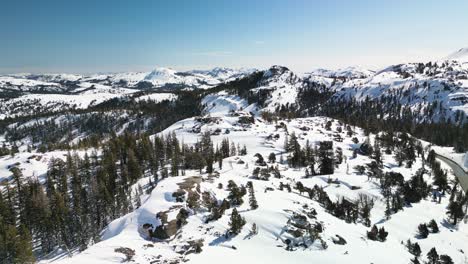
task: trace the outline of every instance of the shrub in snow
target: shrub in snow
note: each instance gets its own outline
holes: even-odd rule
[[[135,250],[131,249],[132,248],[123,247],[119,247],[114,250],[115,252],[124,254],[126,258],[125,259],[124,261],[127,262],[131,261],[132,259],[135,255]]]
[[[413,244],[408,238],[406,246],[408,250],[408,252],[415,256],[416,257],[418,257],[422,254],[421,249],[418,243],[416,242]]]
[[[427,225],[425,223],[418,225],[418,236],[421,238],[427,238],[429,234],[429,231]]]
[[[433,219],[429,222],[428,227],[431,231],[433,233],[437,233],[439,232],[439,228],[438,225],[434,219]]]
[[[384,227],[381,227],[380,229],[375,225],[374,225],[371,230],[367,232],[367,236],[370,240],[383,242],[385,241],[387,236],[388,236],[388,232],[385,231]]]

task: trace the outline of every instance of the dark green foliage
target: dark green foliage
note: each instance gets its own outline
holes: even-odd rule
[[[435,220],[433,219],[429,222],[428,227],[432,233],[437,233],[439,232],[439,228]]]
[[[418,233],[419,237],[423,238],[427,238],[429,234],[429,230],[426,224],[420,224],[418,227]]]
[[[428,264],[438,264],[439,256],[434,246],[433,248],[431,248],[429,252],[427,254]]]
[[[447,214],[452,221],[455,226],[457,224],[459,220],[463,219],[465,215],[464,208],[463,210],[464,205],[468,202],[468,200],[467,196],[462,193],[464,192],[459,192],[455,199],[449,202]]]
[[[247,187],[249,195],[249,203],[251,210],[254,210],[258,208],[258,204],[255,195],[253,184],[250,180],[247,184]]]
[[[245,194],[245,192],[240,188],[236,185],[234,181],[230,180],[228,184],[228,188],[230,192],[227,198],[232,206],[239,206],[243,204],[243,200],[242,198]]]
[[[418,243],[416,241],[414,244],[409,240],[408,239],[406,246],[408,250],[408,252],[415,256],[416,258],[420,257],[420,256],[422,252],[420,247]]]
[[[451,257],[447,255],[440,255],[439,258],[439,263],[442,264],[452,264],[454,263]]]
[[[371,230],[367,232],[367,236],[370,240],[383,242],[386,241],[387,235],[388,237],[388,232],[386,232],[384,227],[382,227],[379,229],[375,224],[371,229]]]
[[[244,218],[240,215],[236,209],[237,208],[234,208],[231,215],[229,223],[229,233],[233,235],[235,235],[239,234],[242,230],[242,229],[246,222]]]

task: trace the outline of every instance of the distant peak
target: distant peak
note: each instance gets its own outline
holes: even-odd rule
[[[468,48],[462,48],[460,49],[446,57],[445,59],[448,60],[455,60],[463,62],[468,62]]]
[[[279,65],[273,65],[265,72],[264,77],[268,77],[272,76],[281,75],[285,73],[290,71],[287,67]]]

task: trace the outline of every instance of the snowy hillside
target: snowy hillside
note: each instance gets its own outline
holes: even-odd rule
[[[446,57],[447,60],[456,60],[461,62],[468,63],[468,48],[463,48],[453,53]]]
[[[174,132],[181,141],[192,145],[200,140],[201,132],[210,131],[214,145],[218,145],[226,138],[240,146],[247,145],[247,155],[237,154],[224,159],[222,168],[217,168],[214,174],[201,173],[195,170],[186,170],[185,176],[173,177],[162,180],[150,193],[141,195],[141,206],[134,211],[110,223],[102,234],[102,241],[70,258],[66,252],[41,261],[45,263],[116,263],[130,259],[137,263],[210,263],[222,258],[224,263],[250,262],[253,255],[258,263],[308,263],[312,261],[320,263],[408,263],[413,257],[406,247],[407,239],[418,242],[424,255],[435,245],[439,253],[449,255],[455,263],[466,263],[468,229],[465,221],[455,228],[446,221],[446,208],[449,202],[449,195],[444,195],[440,204],[428,198],[404,207],[401,211],[386,217],[386,201],[382,194],[379,180],[358,173],[352,168],[371,161],[370,157],[359,154],[355,157],[353,153],[367,139],[357,127],[350,137],[345,130],[346,124],[324,117],[296,119],[278,124],[266,122],[256,115],[252,123],[240,122],[243,116],[250,116],[247,112],[256,108],[240,98],[222,93],[208,96],[202,101],[206,107],[204,117],[187,119],[176,123],[160,134],[168,135]],[[321,175],[306,177],[305,168],[293,168],[285,163],[290,155],[284,149],[285,138],[293,134],[297,135],[299,144],[304,148],[308,142],[313,147],[318,147],[320,141],[332,141],[334,150],[342,150],[344,159],[337,167],[332,175]],[[356,202],[360,197],[370,197],[375,203],[369,220],[389,233],[385,242],[369,240],[366,235],[370,228],[361,222],[349,223],[332,215],[321,203],[300,192],[296,186],[300,182],[307,188],[319,188],[324,190],[332,201],[343,199]],[[188,206],[190,193],[209,193],[218,203],[230,197],[229,186],[231,181],[240,186],[246,186],[251,181],[259,208],[253,210],[245,197],[243,204],[235,207],[247,223],[238,235],[225,237],[233,209],[229,209],[219,220],[207,222],[210,212],[202,205],[194,209]],[[169,226],[178,219],[182,207],[190,213],[185,224],[166,240],[151,239],[144,228],[145,224],[155,227],[165,223]],[[411,168],[399,167],[392,154],[383,154],[383,172],[401,173],[407,181],[421,169],[421,159],[417,158]],[[416,234],[418,225],[433,219],[439,224],[439,231],[423,239]],[[268,180],[255,178],[251,171],[256,167],[270,167],[276,167],[280,175],[269,175]],[[320,234],[315,241],[310,241],[306,225],[320,227]],[[277,160],[264,165],[258,164],[258,154],[268,157],[272,152]],[[150,176],[139,179],[138,185],[148,187]],[[275,83],[289,83],[294,79],[293,75],[287,75],[293,78],[275,79]],[[155,215],[162,212],[168,217],[163,222]],[[176,200],[174,193],[188,193],[180,200]],[[430,173],[423,173],[424,180],[431,182]],[[372,145],[376,135],[370,135]],[[255,223],[257,232],[250,230]],[[327,122],[331,122],[330,129],[326,128]],[[275,74],[267,73],[265,77]]]
[[[409,64],[392,66],[376,73],[368,78],[351,80],[337,85],[331,88],[336,89],[335,98],[352,100],[381,99],[385,97],[392,97],[403,105],[408,106],[417,113],[425,113],[436,102],[442,107],[431,120],[440,121],[442,117],[446,119],[449,118],[453,119],[456,111],[460,111],[468,115],[468,83],[465,79],[468,73],[468,71],[456,68],[460,66],[457,62],[446,63],[442,64]],[[422,114],[421,119],[426,121],[430,121],[431,117]]]
[[[215,68],[211,70],[198,70],[183,72],[179,72],[166,68],[158,68],[150,72],[130,72],[110,74],[97,74],[88,76],[68,74],[19,74],[0,76],[0,120],[9,117],[14,117],[47,112],[67,111],[73,109],[85,109],[111,99],[125,97],[143,90],[147,93],[152,91],[186,89],[205,89],[246,76],[255,70],[243,69]],[[151,95],[139,99],[152,99]]]
[[[157,68],[149,72],[130,72],[105,74],[16,74],[0,76],[0,262],[13,263],[157,263],[161,264],[226,262],[291,263],[425,263],[432,259],[434,264],[468,264],[468,226],[466,186],[458,167],[440,159],[439,153],[465,168],[468,163],[468,68],[464,61],[466,48],[441,61],[392,65],[377,71],[354,67],[298,73],[284,66],[276,65],[264,70],[217,68],[209,70],[176,71],[168,68]]]
[[[355,66],[353,67],[349,67],[341,69],[335,70],[321,69],[317,69],[307,74],[311,75],[320,76],[331,78],[337,78],[358,79],[363,79],[369,77],[375,73],[374,71],[367,69],[362,68],[362,67]]]
[[[251,69],[240,69],[216,68],[209,70],[197,70],[182,72],[167,68],[160,67],[148,72],[130,72],[103,74],[80,75],[74,74],[15,74],[0,76],[0,92],[21,92],[44,93],[56,92],[65,93],[73,92],[89,83],[97,85],[120,88],[150,89],[163,88],[167,89],[184,88],[188,89],[201,88],[207,88],[245,76],[255,71]]]

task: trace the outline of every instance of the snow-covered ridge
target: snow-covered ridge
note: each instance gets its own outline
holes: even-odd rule
[[[209,70],[178,71],[168,68],[160,67],[148,72],[128,72],[104,74],[79,75],[75,74],[15,74],[0,76],[0,92],[5,91],[33,92],[37,93],[42,92],[71,92],[78,87],[86,83],[98,84],[113,87],[143,89],[168,88],[170,89],[175,88],[205,89],[245,76],[255,71],[251,69],[243,69],[217,68]]]
[[[468,48],[462,48],[457,51],[451,54],[444,59],[451,60],[456,60],[461,62],[468,63]]]
[[[367,69],[357,66],[352,66],[348,67],[336,70],[320,69],[318,69],[314,70],[307,74],[311,75],[320,76],[331,78],[337,78],[358,79],[363,79],[372,76],[375,72],[371,70]]]
[[[187,176],[170,177],[160,182],[152,192],[141,197],[142,205],[133,212],[111,222],[103,233],[102,240],[85,251],[70,258],[63,256],[59,263],[113,263],[123,261],[124,256],[114,250],[123,246],[136,251],[133,260],[137,263],[166,262],[211,263],[222,258],[224,263],[249,262],[254,255],[259,263],[308,263],[312,260],[318,263],[406,263],[412,256],[401,242],[409,239],[418,241],[424,254],[436,244],[439,252],[450,255],[458,263],[462,264],[466,253],[462,249],[468,234],[466,223],[460,223],[459,229],[450,229],[443,225],[449,196],[443,197],[441,205],[429,199],[410,205],[389,219],[385,218],[386,203],[378,187],[378,180],[369,180],[366,175],[360,175],[351,169],[356,165],[368,163],[370,158],[362,155],[352,158],[354,148],[358,147],[344,131],[337,132],[337,128],[344,126],[337,121],[322,117],[295,119],[284,122],[285,129],[279,128],[275,124],[257,120],[249,126],[240,125],[233,113],[249,107],[244,99],[224,93],[204,97],[206,117],[217,118],[212,123],[191,118],[179,121],[161,133],[167,135],[174,132],[181,141],[190,144],[197,143],[202,131],[221,132],[212,136],[214,145],[228,137],[233,142],[248,146],[248,156],[234,156],[224,159],[224,166],[218,170],[219,177],[196,171],[187,171]],[[247,202],[236,208],[248,222],[239,235],[226,239],[223,235],[227,229],[232,207],[220,220],[206,223],[205,218],[209,213],[202,210],[191,214],[183,228],[175,235],[165,242],[149,240],[141,226],[148,223],[156,227],[162,223],[155,216],[157,212],[168,211],[168,221],[176,220],[177,212],[174,208],[186,207],[185,203],[176,201],[172,195],[186,181],[196,181],[201,192],[208,191],[220,201],[230,194],[225,187],[219,189],[218,185],[227,186],[230,179],[241,186],[252,180],[259,208],[252,211]],[[281,179],[272,177],[267,181],[252,179],[251,172],[255,166],[256,152],[265,157],[272,152],[279,158],[284,152],[283,145],[285,137],[293,132],[297,135],[302,146],[308,141],[313,145],[322,140],[332,140],[338,133],[344,141],[333,141],[334,146],[342,149],[347,161],[339,166],[333,175],[304,178],[304,169],[293,169],[282,163],[275,163],[281,174]],[[318,203],[299,193],[293,188],[298,181],[310,188],[315,185],[322,187],[333,201],[342,197],[353,201],[363,194],[373,197],[375,205],[371,215],[371,222],[384,227],[390,233],[385,243],[367,240],[366,233],[369,228],[359,223],[348,223],[333,216]],[[315,210],[317,218],[324,227],[321,235],[328,245],[326,250],[317,242],[306,248],[299,247],[289,252],[284,244],[286,240],[301,242],[302,238],[295,238],[291,232],[295,214],[305,214],[309,210]],[[392,155],[383,154],[384,170],[401,173],[407,181],[422,165],[420,157],[412,168],[398,167]],[[415,238],[418,225],[432,219],[440,223],[440,232],[425,239]],[[177,254],[189,241],[203,239],[203,251],[198,254]],[[356,128],[354,136],[362,143],[366,138],[362,130]],[[337,234],[345,238],[346,245],[332,243]],[[254,222],[258,227],[258,234],[249,235],[249,228]],[[328,121],[332,122],[332,131],[327,131],[322,125]],[[285,183],[293,187],[292,193],[280,188]],[[143,186],[147,184],[149,176],[138,181]],[[431,177],[424,173],[424,179],[430,181]],[[270,135],[279,135],[276,139]],[[370,135],[372,141],[376,135]],[[352,186],[360,186],[357,190]]]

